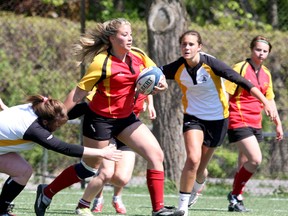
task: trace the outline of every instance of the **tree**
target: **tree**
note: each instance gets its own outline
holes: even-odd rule
[[[181,172],[186,156],[184,143],[182,133],[183,112],[181,102],[181,94],[180,89],[174,81],[169,81],[169,91],[154,96],[154,104],[157,111],[157,119],[153,121],[153,132],[160,144],[164,152],[165,157],[164,164],[166,176],[178,185],[180,180]],[[178,38],[187,28],[187,18],[185,6],[182,0],[176,0],[172,1],[166,0],[147,0],[147,12],[146,21],[148,32],[148,48],[150,57],[159,65],[163,65],[176,60],[179,56],[179,45]]]
[[[275,28],[279,27],[278,26],[278,9],[277,0],[270,0],[269,2],[270,10],[268,10],[268,15],[269,23]]]

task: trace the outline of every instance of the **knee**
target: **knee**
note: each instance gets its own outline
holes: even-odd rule
[[[197,180],[201,181],[200,180],[202,181],[200,182],[204,181],[205,181],[205,180],[208,176],[209,173],[206,167],[204,170],[204,171],[197,170]]]
[[[196,157],[187,156],[186,163],[185,161],[185,166],[192,170],[198,170],[198,168],[200,164],[200,157],[199,159]]]
[[[111,183],[116,186],[121,187],[122,187],[126,186],[131,178],[130,176],[116,175],[115,174],[111,180]]]
[[[151,153],[148,153],[147,158],[148,156],[148,162],[150,162],[154,164],[162,163],[161,164],[164,162],[164,154],[161,148],[160,149],[160,146],[158,150],[155,149],[151,150]]]
[[[107,170],[105,167],[104,169],[100,169],[99,171],[99,175],[97,177],[101,179],[102,181],[106,183],[111,181],[114,173],[114,170],[112,169],[107,168]]]
[[[259,167],[262,161],[262,157],[257,157],[259,158],[252,158],[251,162],[250,160],[251,165],[255,167],[255,168]]]
[[[29,165],[26,170],[26,174],[28,178],[29,180],[30,178],[31,177],[33,172],[33,168]]]
[[[164,153],[160,147],[158,150],[158,152],[157,150],[154,158],[159,162],[163,163],[164,159]]]

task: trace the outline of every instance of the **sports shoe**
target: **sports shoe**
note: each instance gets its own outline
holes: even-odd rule
[[[8,212],[0,214],[0,216],[15,216],[17,215],[10,213],[12,212]]]
[[[125,206],[122,201],[121,199],[118,199],[116,202],[112,200],[112,206],[115,208],[116,212],[116,213],[121,214],[126,214],[126,210]]]
[[[173,208],[167,208],[165,207],[156,212],[152,212],[152,216],[182,216],[186,213],[182,210],[176,210]]]
[[[99,199],[95,198],[92,206],[91,211],[95,213],[101,213],[103,209],[104,203],[104,199],[102,198],[103,199]]]
[[[12,212],[15,206],[16,205],[12,202],[13,203],[10,203],[7,209],[8,212]]]
[[[203,195],[199,192],[193,192],[195,191],[191,192],[190,199],[189,197],[188,207],[192,207],[197,201],[199,197],[199,196]]]
[[[88,208],[76,208],[75,213],[76,215],[83,216],[93,216],[93,215],[90,209]]]
[[[15,205],[12,201],[12,204],[11,202],[7,208],[7,211],[4,213],[0,213],[0,216],[17,216],[11,212],[13,211],[13,210],[15,206]]]
[[[51,198],[50,200],[47,196],[45,196],[43,192],[45,187],[48,186],[45,184],[40,184],[39,186],[38,184],[36,198],[34,205],[34,210],[36,214],[36,216],[44,216],[45,214],[46,209],[48,208],[51,202]]]
[[[227,196],[228,202],[229,200],[228,211],[233,212],[233,211],[238,212],[246,212],[248,211],[245,207],[242,199],[241,201],[237,196],[238,195],[232,195],[231,191]]]

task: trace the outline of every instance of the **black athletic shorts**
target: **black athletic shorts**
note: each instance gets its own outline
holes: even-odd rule
[[[108,140],[114,137],[117,137],[118,134],[122,132],[125,128],[136,122],[140,121],[133,112],[128,117],[119,119],[109,118],[98,115],[89,109],[85,114],[84,116],[83,125],[83,135],[89,138],[97,140]]]
[[[263,138],[262,129],[249,127],[241,127],[243,128],[229,129],[228,132],[228,139],[230,143],[233,143],[239,141],[243,139],[251,136],[255,136],[258,142],[264,141],[263,140]]]
[[[203,144],[208,147],[217,147],[221,145],[222,144],[226,134],[228,127],[228,118],[220,120],[204,120],[197,118],[197,117],[186,114],[184,114],[183,127],[183,133],[189,130],[194,129],[198,129],[203,131],[204,135],[204,142]]]

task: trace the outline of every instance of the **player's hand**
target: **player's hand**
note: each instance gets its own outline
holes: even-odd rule
[[[154,95],[158,93],[159,92],[166,91],[168,88],[168,84],[167,84],[165,75],[162,75],[157,86],[155,86],[153,91],[152,94]]]
[[[279,141],[283,140],[284,136],[283,129],[282,130],[282,125],[280,124],[276,126],[276,140]]]
[[[148,111],[150,120],[152,120],[156,119],[157,115],[156,117],[156,111],[154,107],[154,106],[149,104],[148,107]]]
[[[264,104],[264,110],[266,114],[270,119],[272,121],[274,121],[276,119],[277,115],[277,110],[274,109],[273,106],[272,107],[269,103],[265,103],[267,104]]]
[[[121,150],[117,150],[116,146],[114,145],[110,145],[108,146],[103,148],[102,150],[104,151],[103,154],[103,158],[114,161],[119,161],[122,157],[122,152]]]

